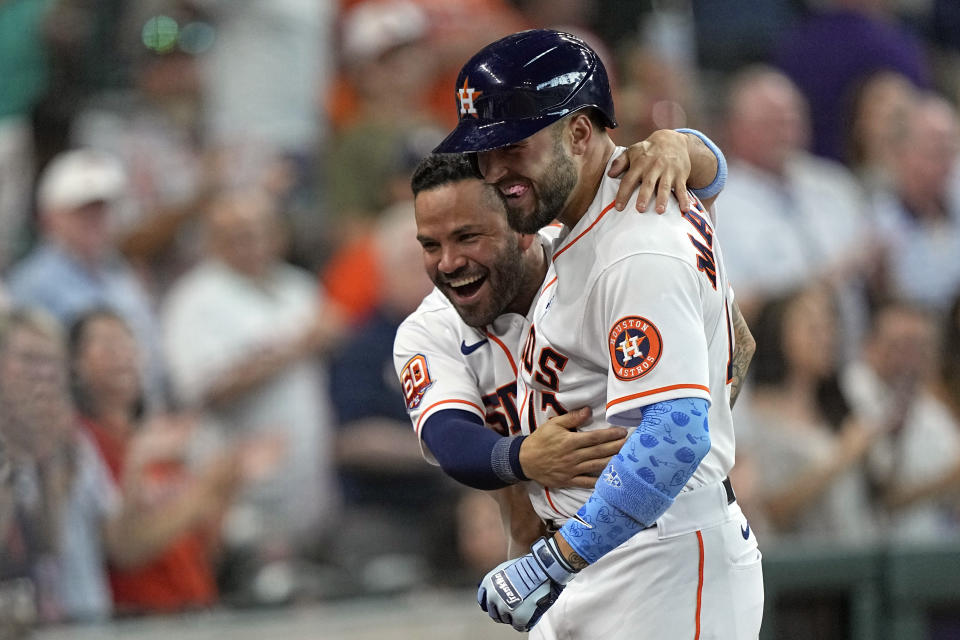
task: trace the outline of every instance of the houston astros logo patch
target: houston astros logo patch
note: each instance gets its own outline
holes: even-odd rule
[[[474,105],[474,101],[475,97],[479,96],[482,92],[468,86],[468,79],[464,78],[464,83],[462,88],[458,88],[458,96],[460,107],[459,113],[462,116],[470,115],[477,119],[478,113]]]
[[[630,315],[619,320],[614,324],[609,333],[609,345],[612,368],[617,378],[623,380],[631,380],[638,379],[652,370],[659,360],[662,350],[662,343],[660,331],[646,318]]]

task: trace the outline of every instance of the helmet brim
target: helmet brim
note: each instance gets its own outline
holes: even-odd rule
[[[483,121],[472,118],[462,118],[455,129],[434,149],[434,153],[463,153],[488,151],[514,144],[534,134],[560,119],[561,115],[519,120]]]

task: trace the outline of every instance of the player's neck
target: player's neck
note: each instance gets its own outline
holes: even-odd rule
[[[542,284],[548,269],[547,250],[537,238],[531,246],[525,251],[522,259],[524,264],[522,283],[517,293],[504,312],[521,314],[525,316],[529,310]]]
[[[573,191],[563,212],[559,219],[570,227],[574,227],[588,210],[596,195],[602,181],[609,160],[616,147],[613,141],[605,133],[596,137],[595,141],[591,143],[581,162],[582,166],[577,185]]]

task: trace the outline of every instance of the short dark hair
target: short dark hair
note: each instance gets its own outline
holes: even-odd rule
[[[595,130],[602,132],[607,131],[606,117],[600,110],[594,107],[587,107],[586,113]]]
[[[429,154],[419,163],[414,172],[411,181],[411,187],[415,197],[422,191],[436,188],[448,184],[461,181],[480,178],[474,164],[466,154],[450,153],[452,154]]]

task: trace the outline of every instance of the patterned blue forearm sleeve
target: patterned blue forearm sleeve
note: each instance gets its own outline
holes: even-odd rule
[[[559,531],[579,556],[591,563],[654,522],[668,509],[710,449],[708,421],[709,402],[700,398],[683,398],[654,404],[643,408],[642,420],[618,454],[613,457],[598,481],[593,494],[577,513],[577,517],[567,521]]]
[[[715,156],[718,164],[717,172],[713,181],[705,187],[697,189],[690,189],[698,198],[705,199],[713,197],[720,193],[725,185],[728,171],[726,159],[722,152],[712,140],[700,131],[693,129],[682,128],[675,130],[680,133],[687,133],[695,136],[700,139]]]

